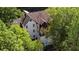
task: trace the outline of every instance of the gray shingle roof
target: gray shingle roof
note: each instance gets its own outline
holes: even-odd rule
[[[39,11],[35,12],[27,13],[27,14],[30,18],[36,22],[41,25],[45,22],[46,23],[48,23],[49,17],[48,13],[44,11]]]

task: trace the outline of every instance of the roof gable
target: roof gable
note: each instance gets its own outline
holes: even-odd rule
[[[48,23],[49,17],[49,15],[44,11],[37,11],[39,12],[35,12],[27,13],[27,14],[32,20],[41,25],[45,22],[46,23]]]

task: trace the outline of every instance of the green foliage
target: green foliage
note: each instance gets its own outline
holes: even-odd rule
[[[24,50],[28,50],[33,51],[43,50],[43,46],[40,41],[36,40],[37,41],[32,41],[30,38],[29,33],[27,32],[28,31],[22,28],[20,28],[20,25],[19,27],[16,23],[15,25],[12,25],[10,29],[12,31],[16,34],[18,40],[22,40],[22,44],[24,48]]]
[[[22,13],[19,9],[12,7],[14,8],[10,7],[11,8],[5,7],[1,7],[0,10],[0,18],[3,22],[8,23],[10,20],[11,22],[13,18],[14,19],[19,18],[22,14]]]
[[[38,40],[34,40],[36,41],[32,41],[29,49],[31,51],[42,51],[43,49],[43,44]]]
[[[20,50],[24,50],[23,46],[22,45],[23,42],[21,40],[17,40],[17,38],[16,34],[12,31],[11,31],[8,29],[7,28],[4,23],[0,20],[0,26],[1,24],[0,28],[3,28],[1,29],[0,30],[0,50],[6,50],[13,51],[17,50],[15,51]],[[3,29],[3,30],[2,31],[2,29]]]
[[[49,33],[52,37],[53,41],[53,45],[56,50],[79,50],[79,36],[78,38],[79,34],[79,8],[50,8],[47,10],[45,11],[48,11],[50,15],[53,20],[51,23],[50,28],[51,26]]]
[[[43,46],[40,41],[36,41],[38,40],[34,41],[31,40],[29,35],[27,31],[19,26],[20,25],[14,24],[9,27],[11,28],[7,28],[5,24],[0,20],[0,50],[2,51],[6,51],[4,50],[9,51],[32,51],[30,50],[34,51],[35,50],[36,51],[43,50]]]
[[[0,23],[0,50],[2,51],[6,51],[4,50],[9,51],[36,51],[43,50],[43,46],[41,42],[37,40],[33,41],[32,40],[30,37],[30,36],[26,29],[21,28],[19,25],[15,24],[10,25],[8,24],[14,20],[14,19],[18,18],[22,15],[22,11],[21,13],[20,9],[15,8],[13,7],[14,8],[10,7],[11,8],[4,7],[2,8],[1,6],[0,11],[0,20],[1,18]],[[8,26],[4,25],[6,24],[10,26]]]
[[[19,26],[15,24],[16,25],[12,25],[10,29],[12,31],[16,34],[17,40],[23,41],[22,42],[22,44],[24,48],[24,50],[28,50],[30,46],[29,46],[31,43],[32,42],[29,35],[27,31],[22,28],[19,27],[21,26]]]

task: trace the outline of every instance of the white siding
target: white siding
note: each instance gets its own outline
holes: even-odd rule
[[[27,25],[27,29],[30,34],[32,38],[33,39],[38,38],[38,40],[40,36],[39,35],[38,28],[40,27],[36,27],[39,25],[35,23],[37,22],[34,22],[32,19],[31,21],[27,21],[29,22],[25,25],[25,29]],[[33,28],[35,31],[36,32],[33,32]],[[35,36],[35,37],[32,36],[36,35]],[[33,26],[34,23],[34,28]]]

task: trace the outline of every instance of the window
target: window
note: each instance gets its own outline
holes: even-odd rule
[[[35,35],[32,36],[35,38]]]
[[[33,24],[33,27],[35,27],[35,24]]]
[[[38,39],[37,36],[36,39]]]
[[[35,32],[34,28],[33,31],[34,32]]]

